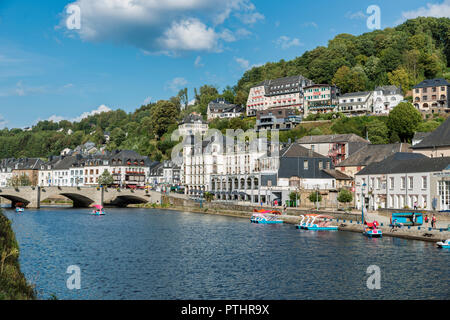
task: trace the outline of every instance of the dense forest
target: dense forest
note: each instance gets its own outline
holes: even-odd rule
[[[250,87],[264,80],[301,74],[317,83],[335,83],[345,92],[364,90],[373,90],[375,86],[388,84],[401,85],[405,93],[415,84],[427,78],[442,77],[450,79],[450,18],[416,18],[396,27],[375,31],[358,36],[347,34],[341,34],[330,40],[327,47],[319,47],[290,61],[281,61],[248,70],[234,87],[227,87],[220,92],[215,86],[206,85],[194,90],[195,105],[188,105],[189,100],[187,88],[179,91],[178,95],[167,100],[142,106],[132,113],[117,110],[94,115],[74,123],[64,120],[59,122],[41,121],[27,131],[20,129],[0,129],[0,158],[15,157],[45,157],[58,154],[65,148],[73,148],[90,140],[98,145],[106,145],[107,149],[132,149],[155,160],[168,159],[174,144],[170,139],[171,133],[176,129],[179,122],[189,113],[196,112],[205,116],[208,104],[211,100],[221,97],[232,103],[245,105]],[[384,143],[411,140],[411,132],[404,133],[392,126],[392,117],[370,117],[348,118],[339,114],[314,116],[308,120],[330,120],[330,122],[315,125],[303,124],[293,130],[281,133],[281,139],[286,142],[310,134],[355,133],[364,137],[368,135],[372,143]],[[235,119],[231,120],[216,120],[209,126],[221,130],[241,128],[245,130],[254,127],[254,119]],[[408,130],[432,131],[442,122],[442,118],[419,120],[414,113],[414,126]],[[110,138],[108,144],[105,137],[106,132]]]

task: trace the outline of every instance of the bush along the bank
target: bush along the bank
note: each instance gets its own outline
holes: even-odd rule
[[[11,227],[11,223],[3,214],[0,208],[0,300],[28,300],[35,299],[35,293],[33,287],[27,283],[26,278],[20,270],[19,261],[19,248],[15,236]]]

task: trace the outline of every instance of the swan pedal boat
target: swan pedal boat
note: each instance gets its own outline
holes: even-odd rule
[[[100,215],[105,215],[104,209],[103,206],[99,205],[95,205],[92,207],[96,208],[92,211],[91,215],[102,216]]]
[[[438,242],[436,243],[439,248],[441,248],[450,249],[450,239],[448,239],[445,241]]]
[[[312,215],[306,215],[308,216],[301,215],[302,219],[300,223],[295,227],[298,229],[304,230],[319,231],[337,231],[339,227],[335,226],[332,226],[329,221],[328,223],[325,219],[332,219],[334,218],[330,216],[318,215],[314,215],[310,214]],[[318,224],[314,222],[318,219],[320,219],[319,220]],[[307,221],[303,222],[306,218],[307,216]]]
[[[24,208],[17,207],[15,210],[17,213],[21,213],[24,212]]]
[[[251,218],[251,222],[253,223],[262,224],[282,224],[285,222],[282,220],[278,219],[275,217],[265,216],[267,215],[261,214],[253,214]]]

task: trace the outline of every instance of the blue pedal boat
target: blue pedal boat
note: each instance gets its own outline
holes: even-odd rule
[[[368,237],[371,238],[381,238],[382,236],[382,230],[377,228],[378,224],[379,223],[375,221],[372,223],[367,223],[367,227],[364,231],[363,234]]]

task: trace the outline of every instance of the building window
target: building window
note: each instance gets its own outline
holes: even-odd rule
[[[393,190],[395,186],[395,179],[391,177],[390,180],[390,189]]]
[[[422,177],[422,189],[427,189],[427,177],[425,176],[426,177]]]
[[[414,178],[413,177],[409,177],[409,189],[413,189],[414,185]]]
[[[303,165],[304,169],[304,170],[308,170],[308,160],[304,160],[304,167]]]
[[[406,189],[406,177],[402,177],[401,180],[401,189]]]
[[[322,170],[323,168],[323,162],[321,161],[319,161],[319,170]]]

